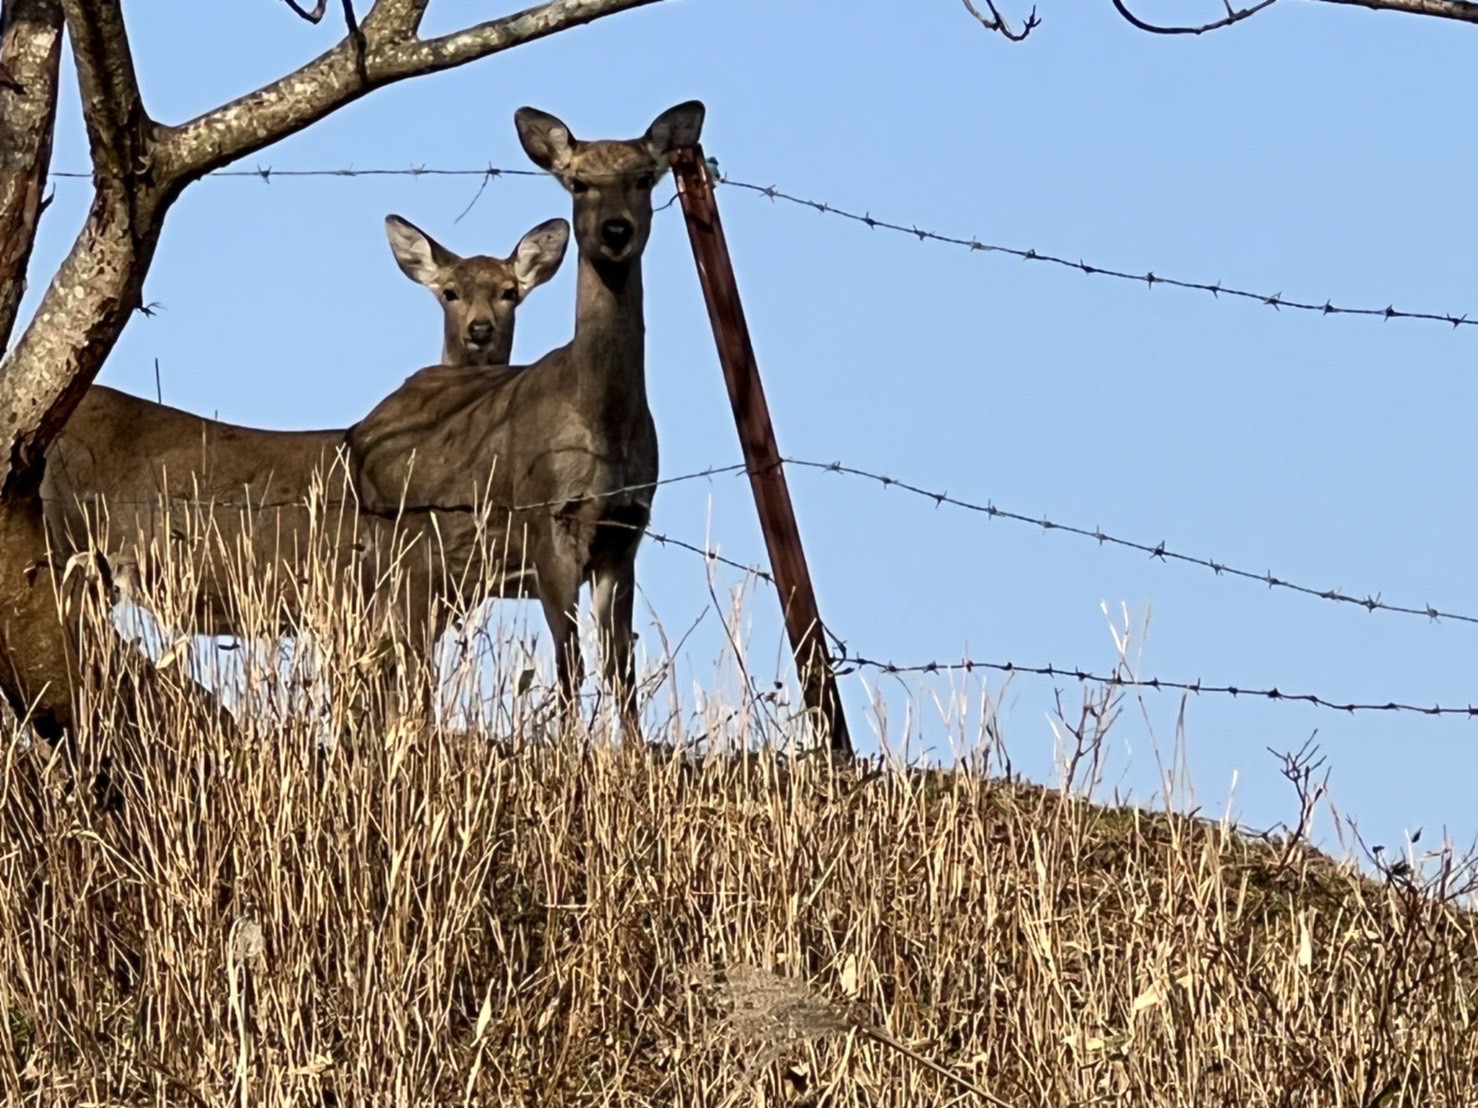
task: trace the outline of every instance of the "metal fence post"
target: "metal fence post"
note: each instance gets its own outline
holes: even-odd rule
[[[676,152],[672,168],[735,417],[741,445],[807,708],[835,752],[851,755],[852,746],[783,468],[718,211],[712,180],[700,145]]]

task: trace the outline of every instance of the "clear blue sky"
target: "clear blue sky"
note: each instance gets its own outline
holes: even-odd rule
[[[1342,304],[1478,313],[1478,208],[1472,204],[1471,27],[1428,19],[1292,3],[1205,38],[1150,38],[1119,22],[1106,1],[1043,6],[1046,23],[1022,46],[982,33],[956,0],[672,0],[451,72],[385,89],[248,163],[283,168],[528,166],[511,125],[514,108],[529,103],[564,117],[580,137],[635,137],[660,109],[692,96],[708,104],[704,145],[729,174],[919,227],[1121,267]],[[782,448],[792,456],[843,461],[927,486],[1308,583],[1478,615],[1471,481],[1478,458],[1478,329],[1312,315],[1121,282],[910,239],[726,188],[719,197]],[[1337,700],[1474,701],[1478,627],[1356,610],[917,501],[856,480],[796,471],[790,479],[825,618],[856,651],[906,662],[961,656],[1108,669],[1116,658],[1101,604],[1152,614],[1141,673],[1321,694]],[[167,310],[131,324],[100,380],[150,396],[158,357],[167,402],[239,423],[286,428],[345,426],[440,351],[439,309],[394,266],[380,221],[398,211],[461,252],[506,252],[533,223],[568,211],[568,197],[549,179],[496,180],[461,222],[475,179],[203,180],[174,209],[145,293]],[[1371,840],[1399,847],[1404,828],[1477,836],[1478,721],[1342,715],[1309,707],[1206,697],[1189,702],[1185,723],[1195,801],[1219,814],[1237,774],[1233,812],[1257,826],[1293,816],[1292,798],[1265,747],[1294,748],[1318,728],[1336,801]],[[144,94],[156,119],[180,121],[309,60],[341,32],[331,19],[314,29],[271,0],[127,6]],[[647,261],[650,392],[667,475],[738,460],[738,446],[684,230],[675,208],[659,215]],[[652,526],[750,563],[764,558],[747,485],[725,478],[662,489]],[[1114,728],[1112,778],[1147,799],[1159,780],[1152,743],[1174,743],[1178,697],[1147,691]],[[894,743],[907,721],[926,747],[948,744],[930,697],[949,681],[901,683],[872,674],[844,683],[861,747],[875,749],[868,698],[882,694]],[[647,544],[637,570],[648,607],[676,639],[711,603],[700,558]],[[1050,778],[1052,680],[1021,677],[999,705],[1016,767]],[[515,360],[529,361],[570,335],[574,256],[521,310]],[[86,182],[59,181],[32,270],[36,287],[69,243],[88,203]],[[784,649],[773,595],[758,591],[747,608],[755,669],[772,674]],[[710,681],[724,638],[711,613],[684,646],[683,695]],[[75,93],[63,105],[54,167],[87,168]],[[434,0],[428,32],[498,13],[484,1]]]

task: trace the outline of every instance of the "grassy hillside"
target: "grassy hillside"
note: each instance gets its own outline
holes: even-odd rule
[[[1224,824],[1092,804],[1080,797],[986,776],[976,765],[929,771],[845,765],[783,751],[784,725],[738,704],[739,728],[768,746],[747,757],[689,753],[676,723],[662,733],[678,750],[621,747],[600,715],[589,733],[557,735],[530,712],[466,732],[409,724],[388,734],[352,724],[372,635],[351,618],[323,648],[339,742],[323,748],[308,712],[248,712],[236,734],[200,721],[178,693],[189,680],[171,665],[139,728],[119,720],[112,691],[138,667],[100,628],[95,610],[86,637],[95,673],[75,760],[10,743],[0,764],[0,1094],[8,1104],[918,1105],[1451,1106],[1478,1104],[1478,932],[1456,900],[1459,873],[1363,875],[1292,840],[1249,837]]]

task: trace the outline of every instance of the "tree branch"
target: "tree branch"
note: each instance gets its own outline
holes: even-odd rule
[[[426,41],[416,35],[429,0],[378,0],[360,25],[365,47],[361,76],[352,35],[292,74],[161,134],[157,165],[163,179],[190,180],[261,149],[321,119],[372,90],[401,80],[452,68],[614,14],[661,0],[552,0],[532,8]]]
[[[1478,3],[1473,0],[1314,0],[1324,3],[1429,16],[1463,22],[1478,23]],[[1276,0],[1263,0],[1235,10],[1229,0],[1222,0],[1226,10],[1225,17],[1199,25],[1158,25],[1142,20],[1129,9],[1125,0],[1110,0],[1123,19],[1139,30],[1162,35],[1197,35],[1227,27],[1252,17],[1272,5]]]
[[[95,188],[121,192],[151,123],[144,112],[119,0],[61,0],[78,75],[84,116],[93,160]]]
[[[429,40],[414,39],[400,43],[387,52],[385,62],[391,81],[443,70],[624,11],[661,0],[551,0],[533,8]]]
[[[49,169],[57,102],[63,19],[59,0],[4,0],[0,18],[0,72],[9,77],[0,88],[0,353],[7,346],[26,287],[26,276],[41,211],[45,208],[44,183]]]
[[[974,18],[989,31],[999,33],[1009,40],[1015,42],[1023,41],[1041,22],[1034,5],[1019,32],[1013,32],[1008,24],[997,8],[993,0],[983,0],[991,15],[987,16],[980,12],[971,0],[962,0],[965,7]]]
[[[1478,24],[1478,4],[1470,0],[1319,0],[1319,2],[1422,15]]]
[[[94,379],[133,311],[141,305],[143,278],[157,242],[164,208],[177,190],[156,185],[150,167],[150,144],[154,128],[142,107],[119,0],[61,0],[82,94],[83,111],[94,165],[94,199],[83,229],[45,293],[34,317],[9,357],[0,366],[0,499],[9,499],[31,487],[39,477],[41,457]]]
[[[1218,20],[1199,25],[1167,26],[1151,24],[1138,18],[1127,7],[1123,0],[1110,0],[1121,17],[1137,29],[1154,34],[1167,35],[1191,34],[1198,35],[1233,25],[1246,19],[1271,6],[1277,0],[1262,0],[1247,8],[1233,9],[1229,0],[1223,0],[1227,15]]]

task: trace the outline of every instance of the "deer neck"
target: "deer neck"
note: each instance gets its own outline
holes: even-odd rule
[[[618,264],[580,256],[576,300],[576,321],[572,345],[575,364],[582,379],[580,392],[598,403],[603,417],[628,421],[647,409],[644,366],[645,339],[641,265],[640,258]]]

